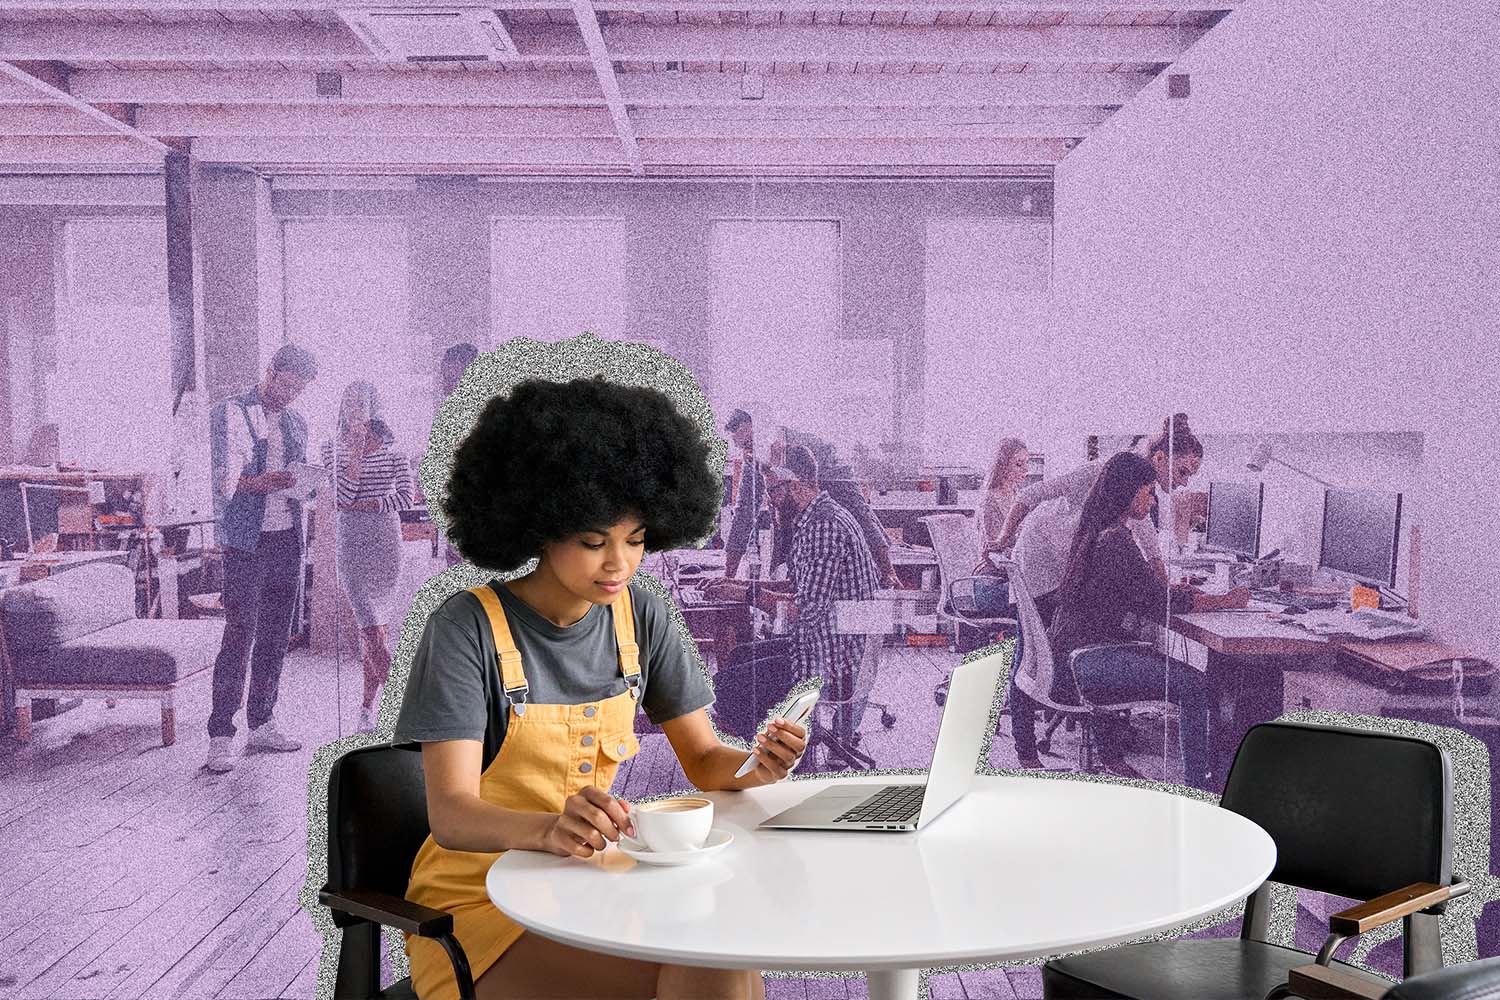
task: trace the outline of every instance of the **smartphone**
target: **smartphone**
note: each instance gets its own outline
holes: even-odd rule
[[[810,718],[814,707],[818,700],[819,692],[816,688],[800,695],[781,717],[787,722],[794,725],[804,725],[806,720]],[[758,765],[758,761],[753,751],[733,776],[737,778],[746,776],[755,770]]]

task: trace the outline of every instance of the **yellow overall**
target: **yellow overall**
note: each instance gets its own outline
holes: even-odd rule
[[[527,678],[504,611],[495,591],[486,586],[473,588],[489,618],[509,709],[508,726],[499,752],[480,778],[480,797],[490,804],[524,812],[562,813],[567,799],[591,785],[608,791],[621,762],[635,755],[640,747],[632,728],[639,695],[640,669],[629,586],[611,605],[620,666],[628,690],[600,701],[573,705],[527,703]],[[502,914],[488,898],[485,883],[487,871],[500,854],[456,851],[439,847],[429,834],[413,863],[407,899],[453,914],[455,932],[477,980],[523,932],[523,928]],[[456,1000],[457,988],[448,956],[435,941],[409,936],[406,941],[415,991],[422,1000]]]

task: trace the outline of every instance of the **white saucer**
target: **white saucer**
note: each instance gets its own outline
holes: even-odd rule
[[[654,852],[633,838],[623,835],[618,843],[621,852],[640,863],[663,866],[673,866],[687,864],[709,857],[721,851],[733,842],[733,835],[727,829],[715,828],[710,833],[704,845],[698,849],[672,852]]]

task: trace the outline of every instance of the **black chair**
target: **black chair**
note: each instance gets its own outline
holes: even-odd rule
[[[1441,969],[1414,977],[1383,990],[1377,987],[1366,988],[1363,982],[1349,986],[1340,984],[1321,967],[1323,975],[1316,979],[1298,979],[1294,969],[1294,978],[1307,996],[1333,1000],[1500,1000],[1500,959],[1493,958]]]
[[[1466,892],[1469,886],[1451,875],[1452,785],[1448,756],[1429,741],[1360,730],[1275,721],[1253,727],[1240,744],[1220,804],[1256,822],[1272,836],[1278,855],[1269,879],[1248,899],[1239,939],[1175,940],[1126,946],[1049,962],[1042,971],[1046,1000],[1133,998],[1140,1000],[1252,1000],[1299,995],[1286,991],[1290,979],[1305,983],[1322,976],[1383,995],[1391,984],[1331,958],[1334,948],[1347,939],[1399,919],[1403,920],[1404,972],[1410,977],[1442,967],[1439,917],[1445,902]],[[1272,881],[1349,898],[1370,900],[1330,917],[1329,935],[1317,956],[1266,942]]]
[[[383,745],[355,749],[337,760],[330,771],[328,807],[328,882],[318,894],[342,932],[334,995],[337,1000],[416,1000],[409,978],[380,988],[380,927],[385,926],[439,941],[453,962],[461,1000],[474,1000],[474,986],[467,959],[453,932],[452,915],[405,900],[411,864],[429,832],[421,753]]]

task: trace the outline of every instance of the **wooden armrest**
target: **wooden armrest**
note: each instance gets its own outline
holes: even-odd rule
[[[1390,987],[1337,969],[1314,964],[1310,964],[1290,970],[1287,985],[1295,996],[1307,1000],[1381,1000]]]
[[[1329,920],[1330,933],[1351,937],[1415,913],[1450,899],[1454,894],[1454,888],[1428,883],[1416,883],[1347,909],[1331,916]]]
[[[440,938],[453,932],[453,920],[451,914],[414,903],[408,900],[369,890],[350,890],[335,892],[326,887],[319,892],[319,900],[322,904],[349,914],[425,938]]]

